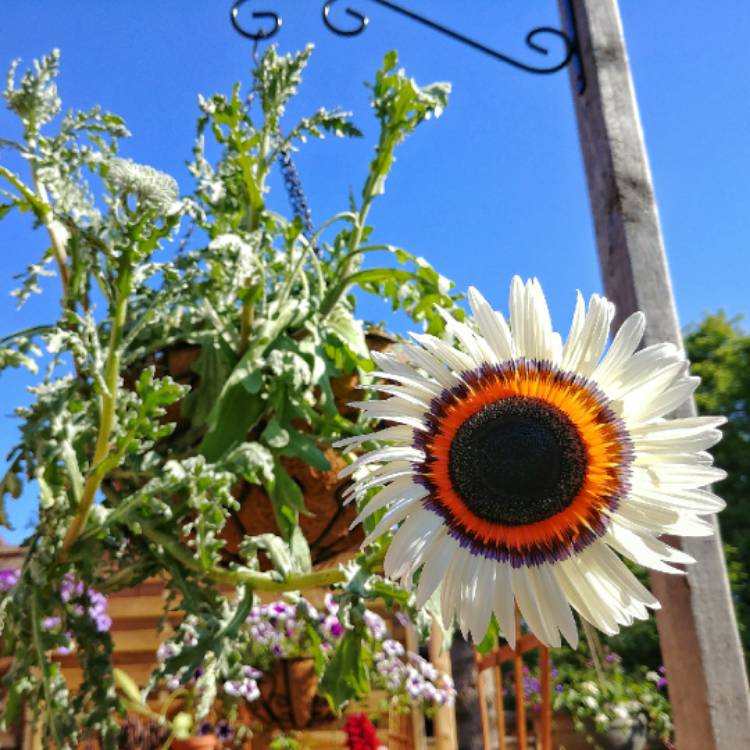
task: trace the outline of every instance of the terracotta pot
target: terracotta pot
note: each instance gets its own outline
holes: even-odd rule
[[[175,739],[171,745],[172,750],[214,750],[218,744],[215,735],[202,735],[183,740]]]
[[[301,659],[284,659],[274,662],[273,667],[264,673],[258,684],[261,696],[248,706],[250,713],[267,728],[286,730],[299,730],[308,729],[326,724],[335,718],[327,701],[317,694],[318,682],[313,659],[303,658]]]

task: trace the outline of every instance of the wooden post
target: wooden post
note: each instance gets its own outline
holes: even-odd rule
[[[586,86],[584,94],[578,95],[576,73],[570,72],[604,286],[608,298],[617,305],[617,322],[639,309],[647,315],[646,344],[667,341],[682,344],[636,99],[628,62],[617,0],[571,0]],[[681,750],[728,750],[746,746],[750,738],[750,702],[743,658],[718,531],[714,538],[671,540],[698,561],[687,569],[686,577],[652,573],[652,588],[662,605],[657,622],[674,715],[677,747]],[[693,403],[680,410],[680,417],[696,413]],[[567,0],[559,0],[562,16],[567,15]]]
[[[436,710],[433,720],[435,750],[456,750],[457,742],[456,721],[454,708],[450,706],[442,706]],[[429,643],[429,655],[431,663],[440,671],[451,676],[451,663],[449,650],[445,649],[442,628],[433,621],[431,628]]]
[[[483,749],[488,750],[491,746],[491,737],[486,685],[483,672],[477,669],[477,679],[478,697],[480,709],[480,714],[482,731]]]
[[[410,713],[411,727],[411,746],[412,750],[426,750],[425,722],[424,715],[421,709],[413,706]],[[407,650],[417,654],[419,650],[419,641],[415,626],[408,623],[405,627],[405,646]]]
[[[496,710],[496,728],[498,739],[499,750],[507,750],[506,729],[504,701],[502,682],[502,671],[499,662],[493,670]]]

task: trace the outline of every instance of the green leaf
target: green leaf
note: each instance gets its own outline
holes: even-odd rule
[[[8,690],[3,713],[4,724],[7,726],[14,726],[20,721],[21,715],[21,710],[24,704],[23,695],[17,688],[17,684],[12,684]]]
[[[304,497],[300,487],[285,470],[281,463],[277,461],[274,468],[275,480],[268,488],[276,519],[284,539],[290,540],[298,521],[298,513],[304,510]]]
[[[336,648],[320,682],[319,690],[328,700],[334,710],[340,711],[348,701],[355,699],[367,693],[369,686],[366,669],[362,656],[362,643],[360,634],[355,631],[347,631]]]
[[[263,374],[261,369],[256,369],[248,374],[242,381],[243,386],[250,394],[257,394],[261,389],[263,382]]]
[[[328,471],[331,467],[330,463],[323,452],[317,445],[314,438],[304,433],[294,431],[287,433],[287,445],[279,452],[283,455],[297,457],[302,459],[312,467],[318,470],[324,471]]]
[[[312,564],[310,551],[308,543],[299,525],[295,525],[292,531],[289,546],[295,571],[303,573],[311,572]]]
[[[261,438],[270,448],[281,449],[289,444],[290,436],[289,432],[282,426],[277,418],[273,417],[261,434]]]
[[[490,653],[498,644],[499,630],[499,626],[493,613],[487,631],[480,643],[476,647],[479,652],[483,655]]]
[[[220,405],[214,425],[209,429],[200,445],[200,453],[212,462],[218,461],[230,448],[245,441],[248,433],[260,418],[265,408],[265,404],[257,395],[251,394],[240,383],[226,393]]]
[[[257,549],[261,549],[266,552],[275,570],[279,572],[285,578],[297,571],[290,547],[282,538],[275,534],[268,533],[245,538],[242,543],[242,553],[244,557],[248,558],[254,554]]]
[[[257,442],[244,442],[228,453],[222,462],[222,467],[239,475],[252,484],[267,484],[274,482],[274,461],[272,453],[264,446]]]
[[[213,337],[200,343],[200,355],[191,368],[201,377],[198,385],[194,387],[184,401],[182,407],[183,414],[191,420],[193,424],[201,424],[205,422],[222,389],[223,385],[232,371],[234,354],[222,343],[219,337]]]

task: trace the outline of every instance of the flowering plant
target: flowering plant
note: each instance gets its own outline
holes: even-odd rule
[[[252,679],[242,672],[257,591],[291,592],[319,586],[339,586],[347,628],[328,657],[322,640],[309,643],[324,672],[320,687],[338,707],[370,687],[360,656],[368,649],[362,614],[369,599],[406,604],[409,595],[379,576],[386,545],[380,541],[349,565],[314,570],[302,523],[306,498],[287,468],[293,460],[320,472],[331,469],[332,441],[360,435],[370,426],[364,416],[338,409],[334,389],[338,378],[365,379],[372,365],[365,339],[366,324],[355,316],[354,288],[377,295],[436,334],[445,328],[435,304],[460,316],[450,284],[424,261],[393,245],[374,244],[368,214],[383,189],[400,142],[445,107],[450,87],[440,83],[420,86],[398,69],[396,55],[388,54],[370,89],[379,131],[374,155],[359,195],[340,212],[314,228],[304,210],[289,218],[268,207],[269,179],[276,162],[311,137],[361,135],[345,111],[322,109],[286,127],[283,116],[312,51],[282,56],[270,47],[258,62],[248,97],[239,91],[199,99],[198,136],[190,169],[195,188],[185,196],[173,177],[119,155],[122,142],[129,134],[122,119],[99,108],[62,115],[57,86],[59,54],[46,55],[18,80],[12,67],[3,97],[19,121],[18,136],[2,139],[0,218],[15,211],[31,217],[45,236],[40,257],[29,263],[16,296],[21,305],[54,275],[60,295],[59,314],[42,324],[0,339],[0,370],[22,366],[39,379],[29,388],[33,402],[17,410],[21,431],[0,484],[3,497],[39,490],[38,521],[24,544],[25,557],[16,581],[1,603],[2,642],[12,661],[6,676],[5,724],[17,722],[24,702],[33,708],[46,748],[72,748],[88,732],[106,748],[115,748],[123,699],[113,688],[112,641],[101,612],[77,617],[74,607],[93,608],[92,599],[157,576],[166,584],[170,609],[179,607],[186,616],[173,652],[164,653],[150,685],[172,677],[184,690],[203,668],[192,725],[206,717],[216,695],[241,684],[244,699],[253,694]],[[242,483],[263,489],[270,503],[275,531],[242,538],[228,555],[226,537]],[[66,681],[56,650],[74,640],[84,680],[74,691]],[[197,355],[178,381],[169,364],[173,354],[192,346]],[[368,267],[363,263],[373,252],[387,255],[389,267]],[[61,601],[66,581],[81,582],[68,603]]]
[[[374,667],[373,684],[387,692],[390,706],[408,710],[415,706],[422,708],[429,714],[436,708],[443,705],[453,705],[456,693],[451,676],[438,671],[433,664],[416,653],[406,650],[400,642],[389,637],[385,623],[377,613],[367,610],[365,617],[368,636],[367,640]]]
[[[344,728],[347,737],[346,746],[349,750],[382,750],[384,746],[380,745],[377,736],[375,727],[369,719],[367,715],[363,713],[349,715],[347,719]]]
[[[564,711],[570,715],[579,731],[603,733],[614,725],[620,728],[628,728],[644,722],[650,735],[664,739],[670,739],[672,729],[670,705],[664,690],[666,683],[663,667],[657,672],[643,670],[640,674],[634,675],[626,673],[617,654],[609,652],[599,668],[592,662],[582,665],[575,663],[565,663],[551,670],[553,689],[552,705],[555,711]],[[537,671],[526,668],[524,676],[524,695],[528,705],[537,712],[541,706],[541,686]],[[596,737],[592,736],[591,741],[596,745]]]
[[[304,598],[300,598],[296,604],[281,600],[266,604],[255,605],[248,616],[247,625],[249,631],[248,654],[249,663],[266,670],[273,659],[284,658],[288,659],[313,656],[317,652],[330,653],[343,634],[344,628],[338,617],[339,607],[330,593],[325,598],[325,612],[320,612]]]

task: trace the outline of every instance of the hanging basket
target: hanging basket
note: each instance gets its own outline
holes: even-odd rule
[[[309,545],[313,564],[320,564],[341,554],[355,550],[359,547],[364,537],[360,526],[350,531],[349,526],[357,515],[354,505],[344,506],[341,495],[347,481],[338,479],[338,473],[347,464],[335,450],[327,448],[323,451],[330,464],[330,470],[315,469],[299,458],[281,458],[281,464],[302,490],[307,513],[300,515],[300,527]],[[263,487],[242,482],[233,489],[233,494],[240,504],[239,510],[231,514],[221,535],[226,544],[225,553],[230,557],[236,555],[243,537],[269,533],[280,534],[270,499]],[[187,344],[176,344],[152,357],[145,365],[154,365],[158,378],[168,375],[178,383],[193,388],[199,384],[199,377],[192,368],[200,354],[200,346]],[[169,447],[178,446],[181,450],[197,446],[202,434],[182,413],[182,402],[176,402],[169,407],[163,419],[175,423],[175,429],[167,440]],[[356,418],[357,410],[349,406],[350,402],[361,398],[358,376],[352,374],[331,379],[331,384],[339,413],[346,418]],[[369,332],[365,338],[370,351],[384,351],[393,344],[393,338],[381,332]],[[134,383],[137,376],[134,372],[130,379]]]
[[[261,696],[248,707],[252,716],[266,727],[287,731],[312,729],[329,723],[335,719],[334,713],[326,700],[318,694],[318,680],[313,659],[309,658],[281,659],[274,662],[272,668],[264,672],[258,684]]]
[[[345,506],[340,495],[347,482],[338,478],[338,472],[345,467],[346,463],[337,452],[329,448],[323,451],[331,466],[330,470],[317,470],[298,458],[283,458],[281,462],[285,469],[302,490],[306,512],[300,515],[300,527],[309,545],[313,564],[319,564],[340,554],[358,548],[364,537],[360,527],[348,529],[356,516],[356,507],[352,504]],[[222,535],[227,544],[225,549],[232,554],[236,553],[243,536],[270,533],[279,534],[270,498],[262,487],[242,482],[233,492],[241,507],[229,519]]]

